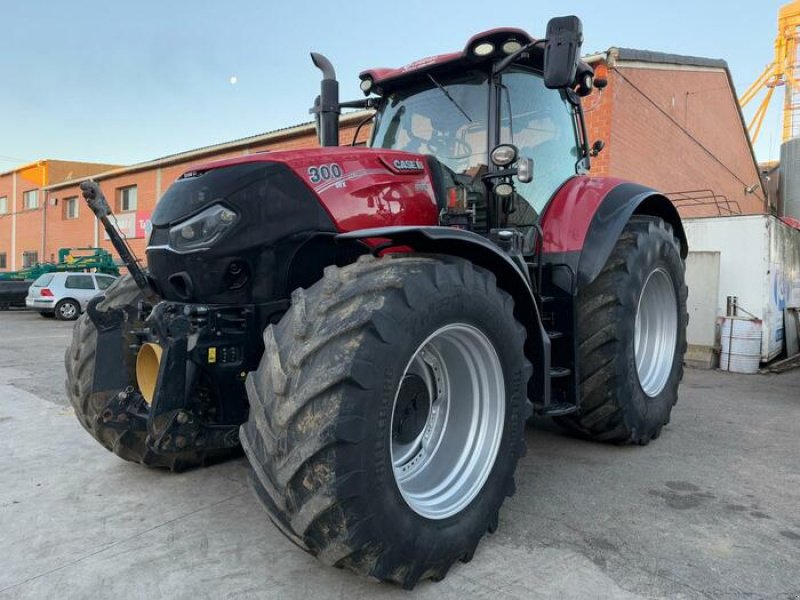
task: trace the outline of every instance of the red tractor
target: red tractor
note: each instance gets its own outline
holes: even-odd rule
[[[472,37],[462,50],[417,61],[401,69],[373,69],[360,74],[365,100],[340,103],[333,67],[322,55],[311,55],[324,77],[315,109],[322,148],[262,153],[211,163],[184,173],[168,190],[153,212],[145,273],[108,222],[109,207],[96,183],[84,183],[84,194],[132,273],[93,302],[78,324],[66,358],[68,392],[81,424],[106,447],[126,460],[178,470],[224,458],[243,448],[253,467],[253,487],[272,521],[296,544],[326,563],[412,588],[420,579],[441,579],[456,560],[469,561],[484,532],[495,530],[502,501],[515,492],[514,470],[524,451],[524,425],[532,413],[552,417],[576,435],[605,442],[646,444],[660,434],[676,401],[686,343],[685,235],[675,207],[661,194],[640,184],[589,176],[590,158],[603,148],[588,141],[580,97],[605,84],[578,57],[583,34],[577,17],[553,18],[543,41],[517,29],[495,29]],[[375,111],[370,147],[339,147],[338,115],[344,106]]]

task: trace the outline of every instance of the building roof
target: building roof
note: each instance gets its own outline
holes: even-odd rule
[[[0,172],[0,177],[18,172],[29,169],[34,168],[41,166],[47,162],[47,159],[40,160],[27,163],[20,165],[2,172]]]
[[[689,66],[724,69],[728,70],[728,63],[722,59],[717,59],[684,55],[673,54],[647,50],[642,50],[618,47],[613,47],[608,50],[608,54],[618,61],[633,62],[639,62],[668,65]]]
[[[217,144],[206,146],[178,153],[168,155],[148,161],[114,169],[91,175],[49,185],[42,189],[51,190],[72,186],[89,179],[99,180],[148,169],[165,166],[203,157],[223,151],[235,150],[239,148],[271,142],[275,142],[286,137],[292,137],[316,131],[314,122],[307,122],[278,129]],[[357,111],[341,116],[339,124],[348,125],[359,122],[369,115],[371,111]]]

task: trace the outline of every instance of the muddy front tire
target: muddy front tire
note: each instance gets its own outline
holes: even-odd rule
[[[327,564],[350,569],[363,576],[392,581],[411,589],[420,579],[442,579],[455,560],[470,560],[482,536],[497,527],[499,506],[514,492],[514,469],[524,448],[523,425],[529,413],[525,387],[532,370],[524,355],[525,330],[514,318],[512,298],[497,288],[493,275],[463,260],[416,257],[363,258],[345,268],[328,267],[322,280],[307,290],[296,290],[288,314],[265,332],[265,354],[258,369],[247,380],[251,419],[242,427],[241,441],[254,470],[253,486],[273,521],[292,541]]]
[[[627,225],[599,276],[579,295],[577,305],[577,323],[579,350],[581,407],[578,413],[555,419],[566,429],[580,436],[607,442],[645,444],[659,436],[664,425],[669,422],[672,409],[677,401],[679,384],[682,379],[688,317],[686,307],[687,291],[679,245],[669,225],[659,218],[635,215]]]

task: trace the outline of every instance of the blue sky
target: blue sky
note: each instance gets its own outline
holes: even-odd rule
[[[3,83],[0,98],[0,171],[41,157],[128,164],[310,120],[307,110],[318,90],[318,75],[307,55],[312,49],[326,54],[335,63],[344,99],[361,97],[356,74],[368,66],[399,66],[421,57],[461,48],[473,33],[496,26],[517,26],[543,36],[548,17],[573,13],[583,18],[586,53],[618,46],[727,59],[740,94],[772,59],[777,13],[782,0],[672,1],[509,1],[501,2],[410,0],[374,2],[248,1],[104,0],[1,0],[0,14],[5,25],[0,67]],[[777,95],[756,149],[759,160],[778,156],[780,141],[780,102]]]

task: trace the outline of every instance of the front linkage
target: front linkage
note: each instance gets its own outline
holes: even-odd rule
[[[103,300],[102,296],[91,302],[87,313],[99,332],[92,393],[122,390],[111,396],[98,416],[103,426],[146,433],[145,443],[148,449],[158,454],[184,453],[188,450],[211,450],[233,448],[239,446],[238,427],[247,417],[247,402],[243,382],[247,371],[253,368],[244,357],[260,355],[260,350],[251,346],[260,343],[260,337],[249,335],[247,331],[258,331],[255,306],[233,307],[198,305],[161,301],[152,308],[144,304],[139,305],[139,315],[131,319],[124,309],[98,310],[96,305]],[[122,353],[139,356],[138,367],[146,371],[139,380],[153,380],[152,389],[138,389],[131,385],[132,376],[117,367],[124,362]],[[141,349],[153,347],[164,348],[154,363],[142,358]],[[131,321],[145,325],[139,328],[129,325]]]
[[[252,357],[260,357],[263,347],[260,335],[252,335],[263,328],[259,315],[275,312],[276,306],[193,304],[159,300],[146,274],[109,218],[112,211],[96,182],[88,181],[81,185],[87,203],[100,221],[144,296],[137,306],[99,309],[106,296],[98,296],[88,303],[87,314],[98,333],[92,393],[112,393],[97,417],[104,427],[144,434],[147,449],[159,455],[181,454],[191,450],[208,451],[237,448],[239,425],[247,419],[248,406],[244,383],[246,373],[257,366]],[[127,363],[127,371],[118,367]]]

